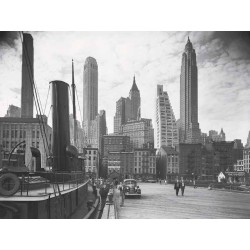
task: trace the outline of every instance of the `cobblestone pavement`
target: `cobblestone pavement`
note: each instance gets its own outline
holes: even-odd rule
[[[250,218],[250,194],[228,192],[215,190],[209,190],[205,188],[199,188],[195,189],[192,187],[186,187],[185,192],[183,197],[179,194],[178,198],[175,194],[174,186],[170,184],[165,185],[157,183],[138,183],[142,191],[141,199],[125,199],[124,207],[120,207],[118,214],[120,219],[159,219],[163,218],[170,219],[183,219],[188,218],[195,219],[224,219],[222,218],[231,219],[245,219]]]

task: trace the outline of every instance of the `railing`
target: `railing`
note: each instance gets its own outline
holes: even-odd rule
[[[29,172],[27,173],[23,173],[18,175],[20,182],[20,187],[18,191],[14,195],[14,197],[39,197],[58,193],[76,188],[89,180],[85,176],[85,172],[72,172],[68,173],[64,172]]]

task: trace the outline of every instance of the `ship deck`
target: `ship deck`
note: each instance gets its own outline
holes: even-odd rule
[[[80,184],[72,183],[54,184],[50,184],[50,186],[32,190],[27,191],[27,190],[22,191],[18,191],[15,195],[11,196],[0,196],[0,201],[38,201],[45,200],[51,198],[61,195],[71,192],[79,188],[88,183],[88,181],[85,182]],[[60,194],[59,192],[60,189]]]

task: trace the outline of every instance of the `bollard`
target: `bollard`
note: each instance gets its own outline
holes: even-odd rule
[[[113,193],[109,192],[107,196],[107,200],[106,204],[113,204]]]

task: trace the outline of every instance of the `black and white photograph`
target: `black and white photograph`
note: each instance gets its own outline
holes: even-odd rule
[[[28,25],[13,25],[12,19],[10,28],[0,27],[0,215],[0,221],[24,223],[28,221],[45,222],[47,226],[65,227],[66,232],[71,224],[56,224],[71,220],[78,229],[80,225],[97,240],[101,230],[105,231],[108,244],[113,248],[110,238],[111,231],[116,222],[116,230],[124,225],[121,220],[125,221],[126,228],[120,233],[128,240],[137,234],[136,222],[141,227],[149,222],[148,230],[159,225],[177,230],[177,235],[195,239],[187,234],[190,224],[202,221],[211,224],[205,234],[213,233],[213,227],[218,234],[218,221],[225,221],[233,233],[240,225],[234,226],[233,221],[244,223],[250,216],[250,28],[216,27],[209,28],[206,24],[201,27],[182,25],[183,16],[179,18],[180,25],[169,28],[157,21],[155,30],[148,26],[117,26],[113,29],[108,26],[87,26],[67,26],[67,22],[58,28],[49,22],[43,26],[31,27],[29,14],[23,16]],[[192,230],[199,231],[203,224],[197,224]],[[102,22],[99,8],[96,23]],[[191,241],[189,247],[200,248]],[[87,15],[94,17],[94,13],[86,10]],[[197,21],[202,17],[199,9]],[[46,226],[39,234],[46,232]],[[164,237],[160,232],[155,234]],[[114,10],[114,18],[118,15]]]

